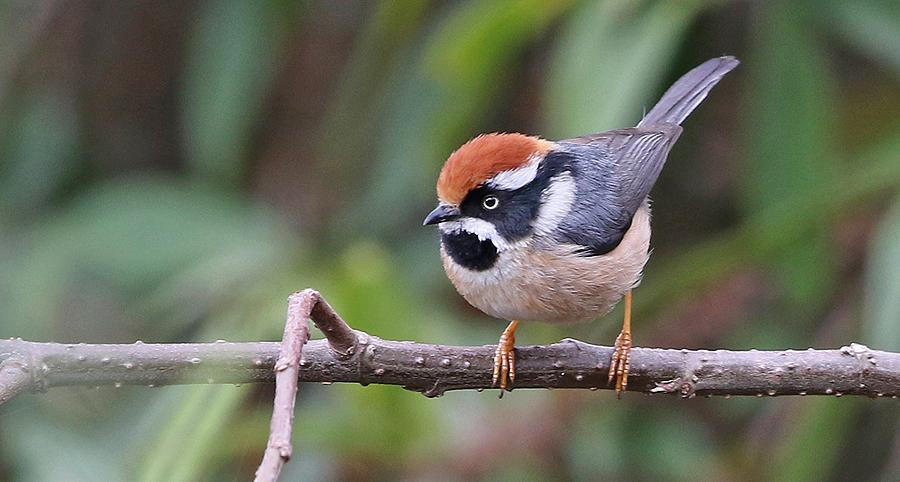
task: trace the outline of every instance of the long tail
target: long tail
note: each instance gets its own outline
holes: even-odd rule
[[[720,81],[722,77],[737,66],[740,62],[730,55],[711,59],[696,67],[684,75],[667,90],[660,100],[644,117],[636,127],[645,127],[660,124],[681,124],[690,114],[705,98],[710,90]]]

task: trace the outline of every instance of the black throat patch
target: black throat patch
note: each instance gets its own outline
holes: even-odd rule
[[[441,239],[446,252],[456,263],[468,269],[475,271],[483,271],[491,268],[496,262],[498,258],[498,252],[496,246],[489,240],[480,240],[477,235],[464,231],[458,231],[450,233],[441,233]]]

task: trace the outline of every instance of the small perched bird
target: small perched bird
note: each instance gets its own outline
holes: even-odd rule
[[[453,285],[468,302],[490,316],[511,321],[501,336],[494,357],[493,385],[510,390],[515,379],[515,332],[520,321],[568,322],[587,321],[606,314],[625,296],[624,326],[617,338],[608,378],[619,394],[627,388],[631,345],[631,290],[637,286],[649,257],[650,227],[649,193],[682,129],[680,125],[721,78],[740,63],[733,56],[710,59],[681,77],[635,127],[612,130],[556,142],[516,133],[494,133],[477,136],[452,153],[442,168],[437,183],[438,206],[424,219],[424,225],[439,224],[442,264]]]

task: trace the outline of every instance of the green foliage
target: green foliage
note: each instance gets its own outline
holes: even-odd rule
[[[136,461],[135,480],[146,481],[166,480],[171,481],[188,481],[197,480],[211,471],[210,461],[217,453],[208,449],[219,441],[229,432],[228,427],[220,422],[234,417],[248,390],[225,386],[201,386],[170,402],[172,410],[166,412],[156,436],[151,441],[152,445],[141,450],[142,457]]]
[[[886,215],[875,238],[868,264],[866,290],[866,320],[863,326],[862,341],[878,349],[894,351],[900,350],[900,314],[900,299],[897,295],[900,291],[900,230],[900,197],[890,212]]]
[[[288,21],[297,19],[289,9],[273,8],[273,3],[233,0],[218,0],[204,3],[189,45],[189,56],[185,74],[184,120],[188,160],[200,177],[214,177],[218,180],[236,182],[243,178],[243,169],[254,128],[259,123],[267,93],[273,80]]]
[[[202,303],[205,313],[216,299],[237,286],[238,279],[250,280],[271,268],[287,236],[274,222],[270,213],[227,193],[174,180],[145,178],[100,185],[72,202],[69,208],[26,231],[17,242],[21,255],[9,262],[3,287],[4,303],[0,304],[0,316],[8,321],[4,328],[34,339],[69,337],[102,341],[130,341],[149,327],[156,327],[147,334],[164,339],[179,333],[191,318],[169,319],[163,326],[128,308],[168,302],[178,309],[189,310],[180,303]],[[76,304],[84,313],[71,309],[59,311],[74,300],[90,298],[92,303]],[[177,294],[168,288],[178,284]],[[155,298],[170,293],[166,300]]]
[[[813,5],[804,3],[773,2],[762,10],[754,37],[755,50],[747,63],[751,81],[750,94],[755,100],[747,116],[748,158],[744,188],[747,207],[751,212],[780,206],[784,210],[784,200],[795,193],[813,189],[835,178],[837,154],[831,133],[833,129],[833,83],[826,68],[824,50],[809,27]],[[834,285],[834,271],[826,223],[808,225],[809,233],[787,249],[777,262],[783,289],[792,296],[791,304],[812,311],[816,311]]]
[[[861,406],[859,400],[846,401],[838,399],[815,399],[802,405],[792,403],[792,430],[779,441],[778,456],[768,468],[768,478],[783,478],[794,481],[817,481],[826,478],[840,462],[840,452],[844,446],[845,435],[852,427],[852,423]]]
[[[400,64],[387,88],[394,97],[386,110],[386,124],[382,137],[376,140],[378,154],[369,193],[351,224],[357,224],[363,219],[378,219],[379,213],[390,212],[395,216],[372,227],[381,234],[396,229],[418,216],[422,205],[433,197],[433,181],[421,182],[434,177],[438,166],[452,148],[472,136],[473,128],[485,125],[502,94],[502,86],[511,81],[513,67],[528,45],[563,12],[570,1],[505,0],[494,2],[469,1],[459,4],[440,20],[421,50],[411,48],[410,57]]]
[[[891,0],[839,0],[831,2],[832,7],[824,12],[825,21],[830,23],[835,30],[844,36],[864,54],[888,67],[894,70],[895,74],[900,73],[900,51],[894,47],[900,42],[900,4]]]
[[[684,34],[706,2],[698,0],[686,1],[637,2],[616,0],[604,2],[584,2],[569,18],[563,27],[547,79],[545,93],[546,135],[552,138],[565,138],[634,124],[641,118],[641,105],[649,109],[653,91],[659,87]]]
[[[4,155],[0,169],[0,227],[6,220],[24,222],[24,216],[50,200],[73,176],[76,168],[75,157],[77,153],[77,121],[71,101],[62,97],[60,92],[47,91],[30,95],[18,101],[20,113],[3,132]]]

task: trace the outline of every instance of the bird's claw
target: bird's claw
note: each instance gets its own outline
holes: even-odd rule
[[[511,331],[509,327],[501,336],[495,352],[492,380],[492,386],[497,387],[499,382],[500,394],[501,398],[504,390],[511,390],[515,379],[515,344],[514,327]]]
[[[615,349],[612,356],[608,378],[608,383],[611,384],[615,378],[615,388],[617,397],[621,397],[621,393],[627,390],[630,359],[632,344],[632,340],[630,330],[623,330],[616,339],[615,344]]]

